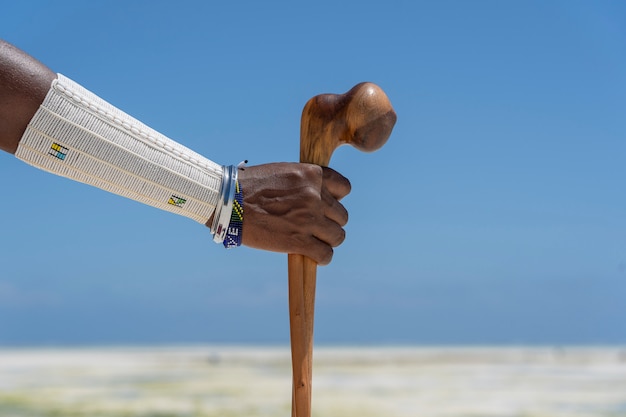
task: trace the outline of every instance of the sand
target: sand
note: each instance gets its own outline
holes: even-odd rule
[[[529,348],[523,347],[485,348],[413,348],[315,347],[313,415],[319,417],[385,417],[550,416],[626,416],[626,348]],[[32,349],[0,349],[0,417],[221,417],[290,416],[291,392],[291,377],[289,349],[282,347],[193,346],[189,347],[143,347]]]

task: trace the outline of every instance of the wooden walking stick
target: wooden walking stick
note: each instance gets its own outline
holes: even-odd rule
[[[362,151],[369,152],[379,149],[386,142],[396,121],[396,115],[386,94],[377,86],[371,83],[360,83],[344,94],[325,94],[316,96],[309,100],[303,110],[301,122],[300,151],[300,162],[312,163],[327,166],[334,150],[344,144],[349,144]],[[288,254],[290,326],[293,374],[292,417],[311,417],[311,399],[313,332],[316,276],[317,265],[312,259],[296,254]]]

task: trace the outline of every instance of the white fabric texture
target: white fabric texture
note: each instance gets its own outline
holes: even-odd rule
[[[16,156],[23,161],[47,171],[101,188],[105,190],[164,210],[182,215],[204,224],[213,213],[218,202],[223,180],[223,167],[190,150],[141,123],[66,77],[58,74],[42,104],[30,122],[18,146]]]

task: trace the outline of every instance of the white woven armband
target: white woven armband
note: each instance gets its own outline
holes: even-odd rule
[[[155,207],[189,217],[200,223],[206,223],[214,211],[220,196],[224,172],[224,167],[209,160],[166,137],[121,111],[59,73],[41,106],[30,122],[19,144],[16,155],[19,159],[47,171],[76,180]]]

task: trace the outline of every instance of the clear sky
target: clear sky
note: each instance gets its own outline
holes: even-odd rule
[[[526,344],[626,344],[626,3],[619,1],[297,1],[181,2],[145,0],[117,2],[51,1],[15,1],[5,4],[0,15],[0,36],[157,130],[220,163],[231,164],[247,158],[252,164],[297,160],[300,113],[305,102],[317,93],[343,93],[360,81],[374,81],[386,91],[399,115],[397,124],[386,146],[372,155],[341,147],[330,164],[352,180],[353,193],[344,200],[351,214],[345,243],[337,250],[332,264],[319,270],[316,323],[317,343]],[[190,220],[39,171],[6,154],[0,156],[3,199],[0,250],[0,345],[136,343],[289,343],[286,255],[242,249],[228,251],[214,244],[207,229]]]

